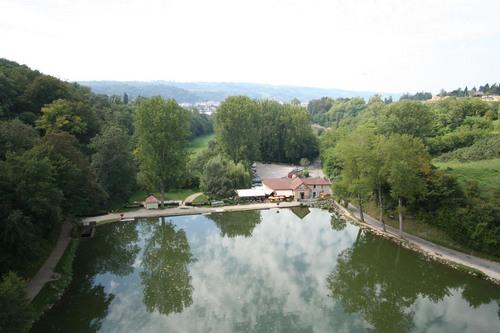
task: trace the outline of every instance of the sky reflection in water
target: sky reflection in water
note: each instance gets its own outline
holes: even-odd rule
[[[106,225],[98,228],[95,239],[81,243],[76,262],[74,281],[62,300],[34,327],[34,332],[208,332],[362,332],[371,331],[394,332],[500,332],[499,308],[500,290],[496,286],[426,260],[387,241],[360,231],[357,227],[332,220],[328,212],[316,209],[272,210],[189,216]]]

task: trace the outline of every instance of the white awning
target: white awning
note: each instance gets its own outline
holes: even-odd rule
[[[264,197],[267,195],[266,194],[263,189],[264,188],[254,188],[252,189],[240,189],[236,190],[238,196],[243,198],[244,197]]]
[[[276,192],[276,196],[281,196],[290,197],[294,196],[294,194],[292,190],[277,190]]]

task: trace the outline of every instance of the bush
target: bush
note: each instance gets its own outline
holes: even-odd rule
[[[471,146],[458,149],[444,154],[438,157],[436,160],[442,162],[456,160],[463,162],[497,158],[500,157],[500,135],[496,135],[498,136],[484,138],[477,141]]]
[[[3,276],[0,286],[0,332],[26,332],[30,329],[33,318],[33,311],[27,299],[25,288],[25,284],[22,279],[18,277],[15,273],[9,272]]]

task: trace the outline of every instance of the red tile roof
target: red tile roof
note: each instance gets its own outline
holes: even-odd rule
[[[263,184],[270,188],[274,190],[287,190],[292,189],[291,185],[292,183],[292,179],[290,178],[269,178],[267,179],[263,179]]]
[[[331,183],[328,179],[319,177],[314,177],[310,178],[306,178],[302,179],[305,185],[331,185]]]
[[[157,203],[160,201],[153,195],[151,195],[145,199],[145,203]]]
[[[331,185],[330,181],[324,178],[319,177],[307,178],[294,178],[292,179],[287,177],[285,178],[273,178],[263,179],[263,184],[270,188],[274,190],[294,190],[298,188],[301,184],[310,185]]]

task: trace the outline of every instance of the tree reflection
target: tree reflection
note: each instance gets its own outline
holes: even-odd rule
[[[222,237],[228,236],[229,237],[234,237],[239,236],[250,237],[254,229],[261,221],[261,216],[259,211],[253,210],[248,211],[232,212],[217,213],[213,213],[207,217],[215,223],[219,229]]]
[[[332,230],[337,231],[342,231],[346,226],[346,221],[343,219],[334,215],[332,215],[330,222]]]
[[[138,233],[136,229],[136,223],[133,221],[129,222],[119,222],[112,224],[101,226],[96,229],[96,234],[95,238],[87,240],[80,249],[76,265],[82,266],[82,271],[91,276],[104,273],[111,273],[118,276],[125,276],[133,272],[133,264],[139,252],[140,248],[137,243],[138,239]]]
[[[163,314],[167,315],[171,313],[179,313],[192,304],[192,296],[193,288],[191,284],[191,277],[189,274],[188,266],[193,260],[187,238],[183,229],[176,230],[173,224],[162,219],[161,223],[154,228],[152,236],[147,242],[144,249],[143,264],[144,269],[141,273],[141,277],[144,288],[143,294],[144,298],[144,303],[148,311],[152,312],[156,310]]]
[[[301,219],[304,219],[310,212],[310,211],[309,207],[305,206],[301,206],[297,207],[292,207],[291,210],[295,215]]]
[[[103,320],[108,314],[109,307],[115,296],[105,292],[105,288],[101,285],[93,285],[91,278],[83,276],[75,278],[69,290],[57,304],[49,311],[33,326],[31,332],[80,332],[84,333],[89,332],[96,332],[100,330]],[[78,311],[75,311],[74,304],[78,304]]]
[[[493,298],[478,290],[473,290],[474,299],[466,297],[469,286],[478,284],[469,283],[472,278],[456,271],[451,270],[443,265],[431,262],[423,257],[389,242],[363,231],[353,247],[344,251],[338,258],[336,270],[327,277],[327,284],[331,293],[331,297],[340,301],[347,312],[360,314],[366,321],[372,325],[375,331],[386,332],[401,332],[410,331],[414,325],[413,319],[414,314],[411,310],[411,306],[419,296],[425,297],[437,303],[446,296],[451,294],[452,288],[462,288],[464,298],[468,300],[472,306],[490,302]]]

